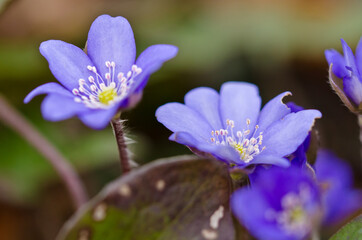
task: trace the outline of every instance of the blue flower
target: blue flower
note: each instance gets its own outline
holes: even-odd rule
[[[270,164],[282,166],[289,166],[289,161],[283,157],[294,152],[307,136],[314,123],[315,119],[321,117],[321,113],[316,110],[303,110],[294,114],[281,100],[290,93],[286,92],[277,96],[265,105],[260,112],[261,100],[257,87],[253,84],[240,82],[227,82],[222,85],[220,94],[213,89],[202,87],[191,90],[185,97],[185,104],[177,103],[169,103],[157,108],[156,115],[158,120],[173,132],[169,139],[187,146],[197,153],[210,155],[227,163],[232,167],[242,168],[254,164]]]
[[[43,42],[40,47],[40,52],[48,61],[50,70],[61,85],[57,83],[47,83],[36,88],[23,100],[26,104],[35,96],[42,94],[48,94],[42,104],[41,108],[44,118],[51,121],[60,121],[77,115],[87,126],[96,129],[103,129],[118,111],[134,106],[140,99],[144,88],[150,75],[161,67],[164,62],[174,57],[178,50],[175,46],[167,45],[155,45],[148,47],[135,61],[136,53],[136,48],[132,29],[128,21],[122,17],[111,17],[107,15],[101,15],[94,21],[90,29],[86,46],[86,53],[81,49],[73,45],[57,40],[51,40]]]
[[[273,240],[289,240],[306,239],[314,229],[320,223],[322,214],[321,195],[317,184],[306,172],[299,168],[294,167],[286,168],[273,167],[267,170],[265,168],[260,175],[255,180],[250,188],[243,188],[235,191],[231,198],[231,204],[232,210],[237,218],[249,231],[254,236],[258,239]]]
[[[362,101],[362,38],[361,38],[356,49],[356,54],[354,55],[351,49],[343,39],[341,39],[342,46],[344,54],[344,57],[337,51],[333,49],[327,50],[325,52],[325,56],[328,62],[331,67],[330,71],[330,79],[331,85],[336,92],[342,100],[351,111],[355,112],[362,111],[358,109],[358,108]],[[334,76],[331,74],[331,70],[333,72]]]
[[[341,159],[337,158],[334,154],[325,150],[323,150],[318,153],[315,165],[317,180],[323,187],[323,204],[325,210],[323,224],[326,225],[331,225],[338,224],[355,211],[362,208],[362,191],[353,189],[353,176],[352,171],[348,164]]]

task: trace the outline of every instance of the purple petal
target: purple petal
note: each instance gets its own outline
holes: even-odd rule
[[[361,37],[357,46],[355,55],[356,59],[357,68],[359,73],[359,77],[360,76],[362,75],[362,37]]]
[[[43,94],[54,93],[66,96],[72,97],[73,95],[66,89],[62,86],[57,83],[51,82],[52,83],[47,83],[40,86],[39,86],[33,90],[25,97],[24,102],[25,103],[27,103],[31,101],[35,96]]]
[[[134,86],[132,86],[134,92],[141,91],[145,86],[150,75],[159,69],[160,69],[163,63],[173,58],[177,55],[178,48],[172,45],[161,44],[155,45],[149,47],[141,53],[136,62],[136,65],[142,69],[141,75],[136,76]]]
[[[315,165],[317,178],[319,182],[327,187],[324,193],[324,201],[325,207],[324,224],[329,225],[339,223],[355,211],[361,208],[362,196],[362,192],[358,190],[353,190],[353,175],[352,170],[347,163],[337,157],[333,153],[323,150],[318,152],[317,160]]]
[[[343,89],[345,93],[348,97],[351,100],[358,106],[362,101],[362,83],[358,78],[356,75],[352,74],[352,76],[346,76],[343,80]]]
[[[261,155],[261,157],[257,156],[249,163],[252,164],[265,164],[278,166],[283,167],[288,167],[290,166],[290,162],[285,158],[281,157],[277,157],[268,155],[265,156]]]
[[[220,93],[220,110],[223,124],[226,129],[226,120],[229,119],[234,121],[235,125],[235,131],[247,129],[246,119],[250,119],[251,121],[250,128],[253,129],[256,124],[257,118],[260,110],[261,100],[257,86],[253,84],[241,82],[227,82],[222,85]]]
[[[344,54],[345,60],[345,65],[349,67],[353,70],[354,73],[357,73],[357,68],[354,54],[353,53],[353,52],[346,42],[342,39],[341,40],[342,46]]]
[[[55,94],[51,94],[47,96],[46,96],[42,103],[41,108],[41,109],[44,119],[51,121],[59,121],[67,119],[79,114],[83,112],[89,111],[89,110],[83,103],[79,103],[75,102],[73,97],[70,97],[62,95]]]
[[[274,122],[279,120],[291,112],[287,105],[282,102],[282,99],[286,96],[291,95],[291,93],[289,92],[285,92],[280,94],[267,103],[263,108],[260,113],[258,121],[259,129],[260,132],[262,132],[266,129]]]
[[[268,209],[270,209],[270,206],[262,192],[257,189],[250,189],[244,188],[235,191],[231,197],[231,208],[234,214],[242,225],[246,227],[252,235],[259,239],[278,240],[282,240],[287,239],[284,232],[280,230],[280,227],[275,224],[266,221],[265,214]]]
[[[185,96],[185,104],[199,113],[208,121],[214,130],[218,130],[224,127],[220,120],[219,110],[219,96],[218,92],[213,89],[205,87],[199,87],[188,92]]]
[[[315,118],[321,118],[321,113],[316,110],[304,110],[299,112],[286,115],[286,117],[273,124],[271,124],[269,128],[265,130],[263,144],[266,148],[258,157],[266,156],[269,155],[274,156],[283,157],[294,152],[298,147],[305,140],[314,124]]]
[[[101,15],[93,22],[89,31],[87,45],[87,52],[90,58],[93,62],[102,76],[109,71],[105,64],[106,61],[114,61],[116,65],[116,70],[115,74],[122,72],[126,74],[131,69],[131,65],[134,63],[136,54],[136,49],[134,37],[132,29],[128,21],[122,17],[116,17],[114,18],[108,15]]]
[[[40,52],[48,61],[50,70],[58,81],[69,90],[71,91],[75,88],[79,88],[79,79],[87,79],[90,74],[89,70],[87,68],[88,65],[93,65],[93,64],[86,54],[79,48],[73,45],[57,40],[51,40],[43,42],[40,46]]]
[[[92,110],[83,114],[79,114],[78,116],[81,121],[86,125],[91,128],[98,130],[105,128],[110,122],[113,117],[114,117],[118,110],[118,105],[116,105],[108,109],[102,109]]]
[[[158,108],[156,112],[156,116],[158,121],[173,132],[186,132],[193,136],[197,141],[202,142],[209,142],[211,135],[211,131],[213,130],[207,121],[198,113],[194,110],[182,104],[178,103],[168,103]]]
[[[325,50],[325,56],[328,63],[328,66],[330,66],[330,64],[333,64],[333,72],[337,77],[342,78],[350,73],[348,71],[345,67],[346,65],[344,57],[337,51],[333,49],[329,49],[331,50]]]

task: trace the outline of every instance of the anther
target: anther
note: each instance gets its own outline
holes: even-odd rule
[[[111,77],[110,73],[106,73],[105,76],[106,79],[109,80],[111,79]]]
[[[108,61],[105,62],[106,67],[109,67],[107,68],[111,67],[111,63]]]

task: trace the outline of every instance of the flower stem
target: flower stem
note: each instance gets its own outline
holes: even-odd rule
[[[360,153],[362,158],[362,114],[358,114],[358,122],[360,129],[360,133],[359,137],[361,145],[360,148]]]
[[[121,168],[123,174],[127,173],[131,170],[129,157],[127,147],[123,130],[122,121],[120,120],[120,116],[118,113],[111,121],[111,123],[115,137],[117,142],[119,153]]]
[[[77,209],[86,202],[88,198],[83,185],[79,177],[75,171],[69,163],[61,154],[41,133],[37,131],[35,127],[29,122],[8,103],[4,97],[0,93],[0,119],[11,128],[26,140],[45,157],[53,167],[55,171],[56,171],[68,190],[72,199],[74,206]]]

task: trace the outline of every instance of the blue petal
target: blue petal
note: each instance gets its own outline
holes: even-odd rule
[[[357,67],[359,74],[360,77],[362,74],[362,37],[361,37],[357,46],[356,51],[356,55],[355,53]]]
[[[345,93],[348,97],[350,99],[358,106],[362,101],[362,82],[358,78],[356,75],[352,74],[349,78],[349,76],[346,76],[343,80],[343,89]]]
[[[257,119],[260,109],[261,104],[261,100],[257,86],[253,84],[240,82],[227,82],[222,85],[220,93],[220,110],[223,124],[226,129],[226,120],[229,119],[234,121],[235,125],[235,131],[247,129],[246,119],[250,119],[251,121],[250,128],[253,129],[256,124]]]
[[[116,65],[116,75],[120,72],[126,73],[131,69],[131,65],[134,63],[136,54],[136,49],[134,37],[132,29],[128,21],[122,17],[116,17],[114,18],[108,15],[101,15],[93,22],[89,31],[87,45],[87,52],[90,58],[93,62],[102,76],[109,71],[105,64],[106,61],[114,61]]]
[[[262,132],[266,129],[274,122],[279,120],[291,112],[287,105],[285,105],[282,101],[285,96],[291,95],[291,93],[289,92],[285,92],[280,94],[267,103],[263,108],[260,113],[258,121],[259,129],[260,132]]]
[[[257,239],[266,240],[282,240],[289,239],[291,238],[286,238],[285,234],[281,229],[276,223],[268,222],[265,217],[266,211],[271,208],[265,197],[262,192],[255,188],[250,189],[244,188],[235,191],[231,197],[231,208],[234,214],[242,225],[246,227],[252,235],[254,235]]]
[[[242,168],[248,165],[241,161],[238,153],[232,148],[228,146],[215,145],[204,141],[201,142],[197,140],[190,134],[186,132],[177,132],[172,134],[169,138],[169,140],[171,140],[187,146],[195,148],[201,152],[204,153],[208,153],[215,157],[216,158],[228,164],[236,164],[237,166]]]
[[[342,39],[341,40],[342,46],[344,54],[345,60],[345,65],[349,67],[353,70],[354,73],[357,73],[357,68],[354,54],[353,53],[353,52],[346,42]]]
[[[350,73],[348,71],[345,67],[346,65],[344,57],[337,51],[333,49],[329,49],[331,50],[325,50],[325,56],[329,66],[332,64],[333,64],[333,72],[337,77],[342,78]]]
[[[186,132],[190,134],[199,142],[209,142],[211,137],[211,131],[213,130],[208,122],[198,113],[194,110],[182,104],[178,103],[167,103],[157,109],[156,114],[157,120],[169,129],[174,132]]]
[[[91,128],[98,130],[105,128],[110,122],[113,117],[114,117],[118,110],[118,105],[116,105],[108,109],[99,109],[86,112],[78,115],[79,119],[86,125]]]
[[[347,163],[336,157],[333,153],[323,150],[318,152],[317,158],[315,166],[316,170],[317,179],[322,185],[326,185],[327,187],[324,193],[324,202],[325,206],[324,223],[328,225],[332,224],[336,224],[342,221],[352,213],[361,208],[362,196],[362,192],[358,190],[353,190],[353,175],[352,170]]]
[[[272,124],[271,124],[269,128],[265,130],[264,135],[263,144],[266,148],[262,153],[257,156],[260,157],[269,155],[274,156],[283,157],[294,152],[298,147],[305,140],[314,124],[315,118],[321,118],[321,113],[316,110],[304,110],[299,112],[286,115],[286,117]]]
[[[188,92],[185,96],[185,104],[199,113],[208,121],[214,130],[218,130],[224,127],[221,121],[219,111],[219,94],[213,89],[205,87],[199,87]]]
[[[133,91],[137,92],[142,90],[145,86],[150,75],[159,69],[160,69],[163,63],[173,58],[177,55],[178,48],[172,45],[160,44],[158,45],[154,45],[149,47],[141,53],[136,62],[136,65],[142,69],[141,75],[136,76],[134,85],[132,87]]]
[[[88,65],[93,65],[93,64],[86,54],[79,48],[73,45],[64,42],[59,40],[51,40],[43,42],[40,46],[40,52],[48,61],[50,70],[58,81],[70,91],[80,86],[78,81],[80,78],[87,79],[90,74],[89,70],[87,68]]]
[[[89,110],[83,103],[79,103],[75,102],[73,97],[64,96],[64,95],[55,94],[51,94],[47,96],[46,96],[42,103],[41,108],[41,109],[44,119],[51,121],[59,121],[70,118],[83,112],[89,111]]]
[[[25,103],[27,103],[31,101],[35,96],[43,94],[54,93],[66,96],[72,97],[73,95],[66,89],[57,83],[51,82],[52,83],[47,83],[40,86],[39,86],[33,90],[25,97],[24,102]]]
[[[257,156],[249,163],[252,164],[266,164],[278,166],[283,167],[288,167],[290,166],[290,162],[285,158],[281,157],[277,157],[268,155],[261,155]]]

